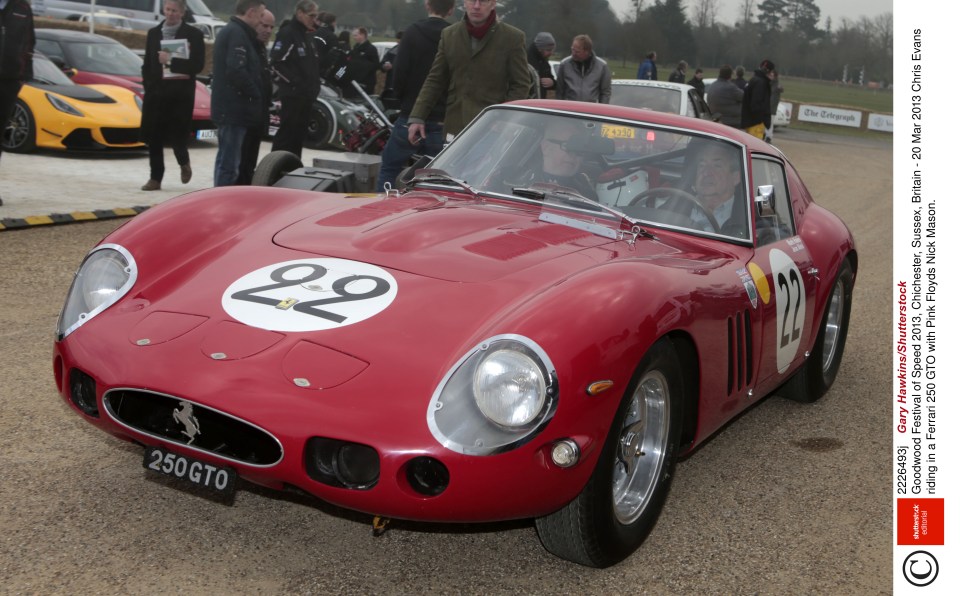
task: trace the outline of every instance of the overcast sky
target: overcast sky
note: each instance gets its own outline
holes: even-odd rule
[[[835,26],[844,17],[852,21],[857,21],[862,15],[871,18],[886,12],[893,12],[893,0],[815,0],[821,11],[821,22],[819,26],[823,27],[826,17],[832,17]],[[742,0],[719,0],[718,21],[728,24],[734,24],[742,5]],[[619,16],[632,7],[631,0],[608,0],[613,11]],[[690,17],[690,8],[696,0],[686,0],[684,4],[687,8]],[[645,0],[644,5],[652,4],[654,0]],[[754,0],[754,7],[763,0]],[[757,16],[755,7],[753,16]]]

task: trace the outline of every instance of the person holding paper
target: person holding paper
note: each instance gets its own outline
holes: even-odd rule
[[[191,132],[197,74],[203,69],[205,62],[205,46],[202,32],[184,21],[186,10],[185,0],[164,0],[164,21],[148,31],[142,71],[144,92],[140,135],[149,148],[150,179],[140,188],[145,191],[159,190],[165,172],[163,150],[164,145],[171,146],[180,169],[181,182],[185,184],[192,178],[187,142]]]

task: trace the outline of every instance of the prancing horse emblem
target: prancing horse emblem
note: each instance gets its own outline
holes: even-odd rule
[[[200,433],[199,424],[197,419],[193,414],[192,407],[192,403],[185,401],[180,401],[179,405],[183,407],[180,409],[174,408],[173,419],[181,424],[186,428],[180,432],[189,438],[188,445],[190,445]]]

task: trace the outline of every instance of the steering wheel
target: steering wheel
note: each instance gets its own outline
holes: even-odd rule
[[[666,199],[666,203],[658,207],[668,206],[669,210],[683,214],[682,210],[673,203],[685,203],[688,207],[698,209],[707,219],[715,232],[720,232],[721,228],[712,212],[708,209],[693,195],[681,189],[669,187],[655,187],[641,192],[627,203],[626,207],[638,204],[650,208],[657,208],[658,206],[653,204],[654,199],[662,198]]]

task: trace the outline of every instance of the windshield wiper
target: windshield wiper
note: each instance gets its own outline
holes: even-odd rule
[[[440,169],[427,168],[418,171],[406,184],[408,188],[420,183],[453,184],[467,191],[475,198],[479,196],[479,192],[469,185],[466,181],[454,178],[446,172]]]
[[[632,218],[620,211],[593,199],[588,198],[568,187],[546,183],[535,183],[530,186],[513,188],[512,192],[517,196],[539,200],[544,200],[549,197],[558,197],[576,202],[581,202],[605,213],[614,216],[627,223],[640,235],[654,238],[653,234],[645,230],[640,224],[639,220]]]

